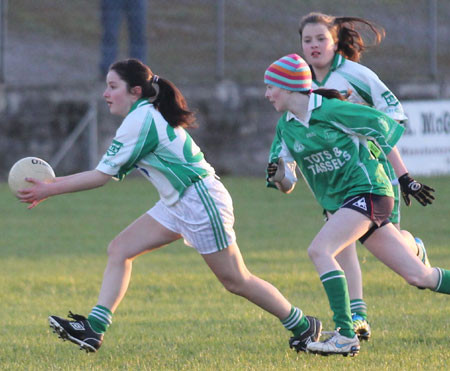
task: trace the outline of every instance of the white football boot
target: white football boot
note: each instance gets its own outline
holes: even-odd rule
[[[307,345],[307,351],[311,353],[318,354],[326,356],[332,354],[340,354],[344,356],[354,356],[358,354],[360,347],[360,343],[356,335],[352,338],[346,337],[342,335],[337,331],[332,332],[328,332],[331,334],[331,337],[322,342],[312,342]]]

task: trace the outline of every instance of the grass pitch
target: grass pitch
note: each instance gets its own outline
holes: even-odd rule
[[[340,356],[324,357],[296,353],[288,349],[287,342],[290,335],[275,318],[239,297],[226,293],[197,253],[180,242],[138,258],[135,262],[129,291],[116,313],[101,350],[95,354],[80,352],[75,345],[58,340],[48,327],[47,316],[53,314],[65,316],[69,310],[86,315],[95,304],[106,260],[106,248],[110,240],[123,228],[153,205],[158,196],[151,185],[141,178],[130,178],[119,184],[114,182],[101,189],[52,198],[31,211],[14,199],[6,184],[0,184],[0,269],[1,304],[0,369],[5,370],[291,370],[295,369],[324,370],[332,369],[361,370],[445,370],[449,363],[450,314],[449,297],[410,287],[367,252],[362,246],[358,247],[364,278],[365,299],[368,304],[373,336],[370,342],[362,344],[360,355],[353,359]],[[300,183],[292,195],[285,195],[266,188],[262,179],[229,177],[222,179],[234,198],[238,242],[249,270],[278,287],[292,303],[323,320],[325,330],[332,330],[331,314],[324,291],[305,249],[322,224],[321,211],[304,185]],[[437,190],[435,205],[424,208],[415,202],[410,208],[403,207],[403,226],[425,241],[432,265],[450,268],[448,216],[450,212],[450,177],[433,177],[425,180]]]

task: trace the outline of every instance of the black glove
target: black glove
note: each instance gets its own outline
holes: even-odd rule
[[[401,176],[398,179],[402,193],[403,198],[407,206],[410,206],[411,202],[408,195],[412,195],[421,205],[426,206],[433,203],[431,202],[436,198],[429,192],[436,192],[433,188],[418,182],[408,175],[410,173],[406,173]]]
[[[278,164],[273,162],[272,162],[268,164],[267,169],[267,176],[266,180],[270,182],[270,179],[275,175],[278,168]]]

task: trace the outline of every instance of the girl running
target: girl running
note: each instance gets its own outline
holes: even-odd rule
[[[105,332],[112,322],[113,314],[126,293],[130,279],[133,260],[138,256],[183,238],[186,244],[195,248],[215,275],[228,291],[243,297],[280,319],[283,325],[294,333],[289,342],[290,346],[298,351],[305,351],[308,343],[319,340],[322,325],[318,319],[304,315],[300,309],[292,305],[274,286],[250,273],[245,264],[236,241],[232,199],[199,148],[185,129],[195,125],[195,116],[189,109],[183,96],[173,83],[152,73],[149,67],[134,58],[112,64],[106,78],[107,87],[103,95],[111,113],[124,118],[111,144],[96,169],[63,177],[58,177],[54,183],[46,184],[33,179],[27,179],[35,185],[20,192],[21,202],[31,203],[30,209],[46,198],[60,194],[87,190],[105,185],[112,177],[123,179],[131,170],[138,169],[144,177],[152,183],[159,193],[160,199],[151,209],[132,223],[111,242],[108,248],[108,259],[98,300],[87,318],[70,312],[71,321],[53,315],[49,317],[49,324],[61,338],[69,340],[89,352],[96,352],[101,346]]]
[[[432,203],[434,189],[416,181],[410,177],[395,145],[404,130],[402,126],[385,114],[373,108],[344,101],[338,91],[323,89],[311,91],[312,78],[309,66],[299,55],[291,54],[277,60],[265,72],[264,80],[267,86],[265,96],[283,116],[279,119],[270,153],[270,163],[268,169],[269,181],[284,193],[292,192],[296,182],[295,168],[298,167],[320,205],[329,212],[329,218],[312,242],[307,251],[318,272],[330,304],[336,331],[324,342],[313,342],[307,345],[307,351],[326,355],[331,354],[356,355],[360,348],[358,337],[354,331],[346,276],[336,257],[348,246],[358,240],[376,257],[412,285],[443,293],[450,294],[450,271],[439,268],[432,268],[425,266],[409,247],[399,230],[388,220],[395,202],[391,183],[378,159],[370,151],[368,141],[375,141],[394,167],[403,193],[407,196],[412,196],[422,203]]]

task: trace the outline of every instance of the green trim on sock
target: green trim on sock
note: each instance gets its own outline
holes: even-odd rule
[[[92,308],[91,312],[87,318],[93,330],[98,333],[105,333],[112,321],[112,312],[108,308],[98,305]]]
[[[362,317],[363,317],[366,321],[368,317],[367,312],[367,304],[361,299],[352,299],[354,300],[350,300],[350,307],[352,315],[356,314]]]
[[[285,320],[279,320],[281,321],[283,325],[287,325],[290,321],[291,322],[294,317],[294,315],[297,309],[296,307],[292,306],[291,310],[287,318],[283,319]]]
[[[280,321],[286,329],[292,331],[295,337],[301,334],[301,333],[309,328],[309,322],[298,307],[292,306],[289,316],[283,320]]]
[[[439,277],[438,282],[436,287],[433,291],[445,294],[450,294],[450,270],[439,268],[434,268],[438,271],[439,275]]]
[[[327,294],[331,310],[333,311],[333,320],[335,323],[336,329],[339,328],[339,332],[344,336],[351,338],[355,336],[351,315],[350,302],[347,283],[345,275],[343,271],[338,270],[324,273],[320,278]]]
[[[110,309],[101,305],[96,305],[96,308],[98,308],[104,311],[110,315],[112,318],[113,313],[110,310]]]

